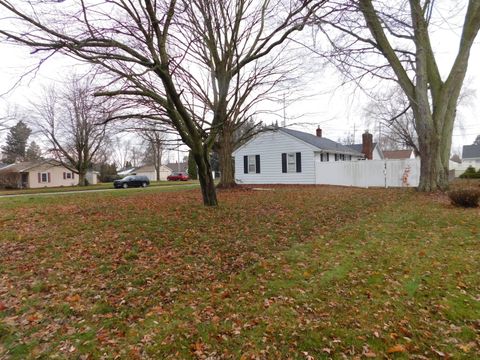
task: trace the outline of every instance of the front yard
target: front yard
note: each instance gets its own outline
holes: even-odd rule
[[[0,358],[41,358],[216,359],[420,358],[449,357],[470,359],[480,356],[480,209],[465,210],[452,207],[446,197],[420,194],[407,190],[361,189],[312,186],[308,187],[276,187],[271,191],[238,190],[219,192],[221,205],[216,209],[202,207],[198,189],[178,192],[141,192],[64,195],[60,198],[0,199]]]

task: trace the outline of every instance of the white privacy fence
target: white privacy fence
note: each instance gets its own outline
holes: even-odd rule
[[[335,185],[365,187],[415,187],[419,185],[420,169],[420,160],[416,159],[409,159],[405,160],[376,160],[354,161],[326,162],[316,162],[316,184]]]

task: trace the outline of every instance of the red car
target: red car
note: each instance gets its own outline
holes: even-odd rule
[[[189,180],[189,175],[183,172],[174,172],[166,178],[169,181],[185,181]]]

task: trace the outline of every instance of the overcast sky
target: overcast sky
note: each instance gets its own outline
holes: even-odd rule
[[[363,109],[370,99],[355,86],[342,87],[340,78],[334,69],[326,69],[318,74],[317,78],[307,86],[305,92],[308,96],[287,106],[284,112],[279,105],[276,115],[268,117],[267,122],[277,119],[281,125],[285,112],[287,125],[302,123],[295,128],[313,133],[315,128],[320,124],[325,137],[335,140],[355,131],[356,142],[360,142],[361,134],[366,128]],[[25,71],[36,64],[38,60],[30,52],[28,48],[0,44],[0,52],[2,56],[0,60],[0,93],[7,93],[0,98],[0,117],[4,114],[7,109],[13,110],[17,106],[21,108],[27,105],[29,101],[37,99],[43,87],[60,80],[75,67],[79,67],[81,73],[83,65],[78,65],[72,60],[58,55],[45,62],[37,73],[27,75],[13,90],[9,91],[14,86]],[[476,96],[472,100],[468,106],[459,109],[459,117],[454,130],[452,151],[458,151],[464,144],[471,144],[480,131],[480,40],[477,41],[472,50],[466,82],[469,88],[476,92]],[[448,71],[452,63],[458,47],[459,35],[459,29],[452,26],[446,26],[433,34],[433,43],[439,65],[444,74]],[[375,132],[371,125],[369,131]]]

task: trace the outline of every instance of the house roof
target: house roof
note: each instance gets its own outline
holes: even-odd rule
[[[334,141],[327,138],[321,137],[311,134],[295,130],[284,128],[279,128],[278,130],[295,137],[307,143],[316,147],[321,150],[333,151],[333,152],[349,154],[352,155],[362,156],[364,155],[360,152],[347,146],[342,145]]]
[[[53,166],[61,166],[61,165],[58,161],[49,159],[51,160],[41,160],[25,162],[11,164],[4,167],[0,169],[1,174],[2,173],[13,173],[11,172],[18,173],[27,172],[31,169],[40,166],[44,164],[49,164]]]
[[[156,171],[154,165],[146,165],[133,169],[133,172],[154,172]],[[164,165],[161,165],[161,169],[164,170],[171,170],[171,169]]]
[[[346,145],[350,148],[358,152],[362,153],[363,145],[364,144],[360,143],[358,144]],[[379,147],[378,147],[377,151],[379,152],[381,158],[383,159],[383,153]],[[373,141],[373,146],[372,150],[375,150],[373,149],[377,148],[378,143],[374,142]]]
[[[462,155],[462,159],[476,158],[480,158],[480,145],[464,145],[463,148]]]
[[[180,163],[167,163],[165,166],[169,168],[173,171],[187,172],[188,167],[188,163],[186,162],[182,162]]]
[[[359,144],[346,145],[350,148],[354,149],[355,151],[362,152],[363,144],[361,143],[357,143]],[[374,142],[373,143],[373,149],[375,149],[375,147],[376,147],[378,143]]]
[[[383,151],[384,158],[387,159],[406,159],[410,158],[413,150],[409,149],[411,150],[399,150],[387,151]]]

